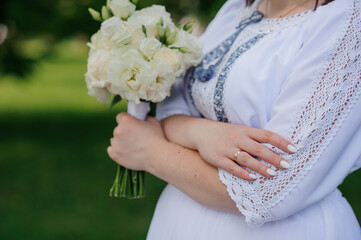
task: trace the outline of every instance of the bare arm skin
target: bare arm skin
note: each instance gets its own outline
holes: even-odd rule
[[[162,123],[165,136],[170,141],[191,149],[197,150],[205,161],[212,165],[223,169],[243,179],[251,181],[255,179],[250,178],[250,172],[240,166],[246,167],[267,177],[273,177],[271,170],[254,157],[258,157],[285,171],[289,166],[288,161],[275,154],[260,143],[268,143],[290,154],[296,150],[289,141],[270,131],[232,124],[218,122],[200,118],[196,118],[183,115],[176,115],[171,117],[164,119]],[[234,154],[238,151],[240,152],[235,160]]]
[[[210,208],[222,211],[240,214],[234,201],[229,196],[227,192],[226,187],[220,180],[218,176],[218,169],[204,161],[196,151],[193,151],[172,143],[166,142],[163,147],[164,149],[160,151],[156,151],[151,162],[152,166],[148,170],[148,172],[175,186],[197,202]]]
[[[226,186],[222,184],[218,177],[218,170],[203,160],[197,152],[167,141],[164,136],[161,126],[158,121],[153,118],[148,118],[147,121],[140,121],[124,113],[117,115],[118,126],[114,129],[114,136],[111,140],[111,146],[107,148],[109,156],[117,163],[125,167],[136,170],[144,170],[173,185],[199,203],[212,209],[239,214],[236,206],[227,193]]]

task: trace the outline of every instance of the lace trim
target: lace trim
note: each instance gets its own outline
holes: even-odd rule
[[[263,18],[262,21],[257,24],[257,27],[255,27],[255,31],[257,31],[261,33],[268,33],[277,31],[299,24],[306,20],[316,12],[312,9],[307,11],[306,11],[295,15],[281,18]],[[258,6],[262,0],[256,0],[249,9],[251,11],[257,11],[258,7]]]
[[[299,106],[296,118],[288,135],[292,142],[296,144],[300,150],[292,156],[290,169],[270,179],[262,177],[254,182],[244,181],[219,168],[219,176],[222,182],[227,186],[227,190],[232,199],[236,202],[238,208],[245,217],[248,224],[260,225],[266,222],[277,220],[271,213],[271,209],[288,195],[304,178],[316,163],[336,134],[361,94],[361,63],[360,54],[361,0],[355,0],[349,3],[351,8],[343,26],[347,26],[339,36],[336,47],[327,58],[324,66],[312,84],[312,90],[304,103]],[[270,148],[281,156],[286,157],[286,154],[274,148]]]

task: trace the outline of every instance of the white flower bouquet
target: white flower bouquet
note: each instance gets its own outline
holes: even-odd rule
[[[128,113],[137,118],[144,120],[149,112],[149,104],[163,101],[170,93],[171,86],[175,83],[177,77],[181,76],[188,67],[198,65],[202,59],[202,46],[198,39],[191,34],[193,22],[189,22],[183,26],[174,24],[169,14],[163,6],[155,5],[136,11],[136,0],[108,0],[99,13],[93,9],[88,9],[94,19],[101,22],[100,30],[94,34],[88,44],[90,48],[87,69],[85,77],[89,95],[97,97],[100,102],[108,103],[109,99],[113,96],[112,106],[122,99],[128,100]],[[130,170],[118,166],[116,177],[110,192],[110,196],[134,198],[140,198],[144,196],[144,173]]]

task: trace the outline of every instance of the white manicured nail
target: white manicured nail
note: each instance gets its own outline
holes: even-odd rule
[[[268,174],[272,176],[275,176],[276,174],[276,173],[273,169],[269,168],[266,170],[267,174]]]
[[[290,144],[287,146],[287,148],[290,152],[295,153],[297,151],[296,147]]]
[[[287,169],[291,166],[290,165],[287,161],[283,160],[280,162],[280,164],[283,168]]]
[[[249,175],[250,178],[255,180],[256,178],[257,180],[257,176],[255,174],[251,173]]]

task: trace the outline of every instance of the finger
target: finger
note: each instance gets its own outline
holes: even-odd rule
[[[127,113],[123,112],[119,113],[116,117],[116,122],[120,125],[127,124],[131,121],[137,120],[136,118]]]
[[[120,135],[121,135],[121,131],[119,126],[118,126],[116,127],[115,127],[113,131],[113,135],[114,137]]]
[[[276,175],[276,172],[272,169],[262,163],[258,160],[254,158],[246,152],[242,151],[240,151],[237,156],[237,160],[236,160],[240,165],[248,168],[252,170],[261,174],[266,177],[272,177]]]
[[[221,168],[230,173],[242,179],[249,181],[253,181],[257,179],[257,177],[255,174],[251,173],[245,169],[239,166],[233,161],[230,159],[226,158],[224,159],[224,163],[221,167]]]
[[[115,157],[114,154],[113,150],[111,146],[110,145],[107,149],[107,152],[110,158],[114,160]]]
[[[110,139],[111,147],[113,147],[115,143],[115,138],[112,138]]]
[[[245,142],[243,145],[242,150],[245,151],[251,155],[254,156],[258,157],[271,164],[281,169],[288,169],[290,166],[288,161],[280,156],[276,154],[266,147],[259,143],[253,140],[252,140]]]
[[[116,118],[116,122],[119,124],[122,120],[127,114],[124,112],[120,112],[122,113],[117,114]]]
[[[249,138],[250,137],[258,142],[263,143],[269,143],[274,146],[288,153],[295,153],[297,150],[295,146],[289,141],[277,134],[273,132],[267,130],[261,129],[252,128],[248,129]]]

